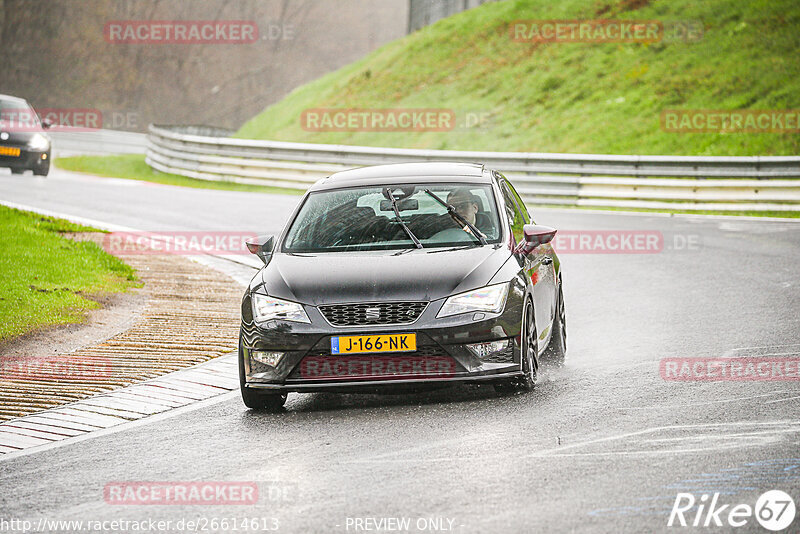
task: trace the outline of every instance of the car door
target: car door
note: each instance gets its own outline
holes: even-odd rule
[[[541,342],[540,347],[549,339],[555,306],[555,279],[552,248],[548,243],[535,248],[524,257],[526,275],[530,278],[533,289],[536,327]],[[522,230],[524,225],[532,222],[526,207],[508,180],[502,179],[501,186],[516,245],[523,240]]]

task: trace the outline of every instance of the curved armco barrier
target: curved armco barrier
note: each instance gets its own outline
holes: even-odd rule
[[[225,132],[207,132],[187,127],[171,127],[150,125],[149,129],[146,162],[156,170],[204,180],[234,182],[304,189],[316,181],[334,172],[359,166],[398,162],[453,161],[480,162],[506,173],[522,195],[533,204],[634,208],[715,210],[800,211],[800,156],[774,157],[723,157],[597,155],[404,149],[296,143],[234,139],[224,136]]]

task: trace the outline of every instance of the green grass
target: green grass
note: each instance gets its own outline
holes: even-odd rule
[[[507,0],[488,4],[448,18],[383,47],[363,59],[297,89],[246,123],[236,137],[301,142],[442,149],[619,154],[711,155],[794,155],[800,153],[800,133],[672,133],[661,130],[660,114],[663,109],[717,109],[784,110],[800,108],[800,4],[795,0],[722,0],[703,2],[692,0]],[[697,42],[662,42],[653,44],[515,43],[509,37],[509,23],[521,19],[599,19],[698,20],[704,24],[703,38]],[[483,129],[459,127],[447,132],[307,132],[300,125],[301,112],[310,108],[453,108],[461,121],[465,111],[488,114],[489,126]]]
[[[95,232],[99,230],[78,225],[62,220],[0,206],[0,312],[0,342],[51,325],[83,322],[86,311],[101,306],[91,298],[122,291],[138,285],[135,271],[117,258],[106,253],[97,244],[90,242],[78,242],[65,238],[61,234],[75,232]]]
[[[304,192],[300,190],[275,187],[241,184],[230,182],[218,182],[195,179],[177,175],[158,172],[145,163],[144,155],[133,154],[133,155],[97,156],[79,156],[58,158],[53,161],[57,167],[65,170],[92,174],[98,176],[131,179],[169,185],[208,189],[273,193],[298,195]]]

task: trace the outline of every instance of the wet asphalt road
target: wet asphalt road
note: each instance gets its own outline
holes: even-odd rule
[[[568,319],[569,362],[563,369],[545,368],[534,393],[499,398],[490,388],[460,387],[428,393],[400,395],[290,395],[285,414],[250,413],[235,395],[151,422],[46,451],[0,461],[0,519],[100,520],[171,519],[171,531],[187,531],[177,521],[204,518],[261,518],[276,519],[280,532],[397,532],[395,523],[371,523],[366,518],[408,519],[411,532],[620,532],[701,530],[666,526],[677,492],[720,494],[719,504],[753,504],[765,490],[782,489],[800,505],[800,385],[799,381],[675,382],[661,379],[659,361],[671,357],[800,356],[800,222],[764,221],[651,216],[534,209],[535,221],[566,230],[658,231],[663,235],[663,251],[652,254],[561,254]],[[277,232],[299,197],[186,189],[54,172],[49,179],[13,176],[0,172],[0,200],[145,230],[190,229]],[[256,481],[261,489],[258,504],[244,506],[117,505],[104,503],[103,488],[112,481]],[[764,531],[752,517],[738,531]],[[280,498],[268,489],[282,488]]]

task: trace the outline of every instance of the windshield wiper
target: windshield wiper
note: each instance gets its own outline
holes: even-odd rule
[[[418,249],[424,248],[419,240],[408,227],[406,223],[401,218],[399,210],[397,206],[397,200],[390,189],[386,187],[385,193],[389,198],[391,202],[396,218],[396,220],[405,231]]]
[[[424,192],[431,196],[433,198],[440,204],[448,210],[449,214],[457,219],[460,223],[465,225],[470,231],[472,236],[479,240],[482,245],[486,245],[487,241],[485,235],[473,224],[468,221],[458,213],[454,206],[444,201],[434,193],[428,189],[424,189]]]

